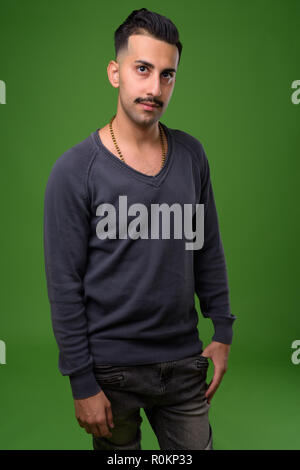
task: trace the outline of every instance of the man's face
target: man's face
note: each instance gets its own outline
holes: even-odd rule
[[[157,122],[166,110],[174,88],[177,66],[179,55],[177,47],[147,35],[139,35],[135,34],[128,37],[128,50],[120,52],[118,56],[119,70],[119,102],[127,116],[135,122],[147,126]],[[158,105],[156,107],[146,108],[140,102]]]

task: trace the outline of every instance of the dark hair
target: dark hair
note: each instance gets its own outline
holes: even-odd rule
[[[133,11],[117,29],[114,34],[114,41],[116,58],[120,49],[127,48],[128,44],[128,38],[133,34],[144,34],[143,30],[145,30],[151,35],[156,38],[177,46],[179,54],[178,66],[179,64],[183,46],[179,40],[179,34],[177,29],[171,20],[157,13],[150,11],[143,7],[142,9]]]

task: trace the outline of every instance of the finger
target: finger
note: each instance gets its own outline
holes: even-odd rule
[[[215,392],[217,389],[221,381],[221,376],[217,376],[215,374],[212,380],[209,384],[209,386],[206,392],[206,395],[208,395],[213,391]]]
[[[80,427],[84,428],[85,427],[81,420],[78,418],[77,420]]]
[[[101,436],[108,437],[112,437],[112,434],[109,429],[106,423],[101,423],[103,424],[98,423],[97,426],[97,432],[100,432]]]
[[[208,398],[208,401],[209,403],[212,398],[212,397],[216,391],[219,386],[222,379],[223,374],[222,373],[215,370],[215,372],[212,380],[209,384],[208,388],[205,393],[206,398]]]
[[[99,424],[97,423],[96,423],[90,426],[91,432],[91,433],[97,437],[112,437],[112,435],[108,430],[108,433],[107,434],[103,434],[102,430]]]
[[[92,433],[97,437],[103,437],[110,438],[112,437],[112,433],[109,431],[107,427],[104,427],[98,424],[95,429],[95,432]],[[104,430],[107,429],[107,431]]]
[[[205,395],[205,397],[207,398],[207,402],[209,405],[217,389],[217,387],[209,387],[206,392]]]
[[[84,425],[84,427],[87,433],[91,434],[92,432],[91,433],[91,429],[90,425],[86,425],[88,424]]]
[[[112,434],[108,428],[106,424],[96,423],[95,426],[93,433],[96,437],[112,437]]]
[[[110,405],[109,407],[105,408],[106,412],[106,416],[107,422],[109,427],[111,428],[115,427],[114,426],[113,418],[112,409]]]

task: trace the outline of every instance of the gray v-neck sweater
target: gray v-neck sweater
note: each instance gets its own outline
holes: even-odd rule
[[[198,317],[194,295],[198,295],[202,316],[211,318],[215,331],[212,340],[231,345],[233,332],[232,325],[236,318],[230,311],[228,280],[225,259],[207,158],[201,142],[184,131],[169,128],[162,124],[168,140],[168,150],[163,168],[154,176],[141,173],[122,161],[103,145],[97,130],[92,132],[88,137],[63,153],[54,163],[46,186],[44,204],[44,248],[47,288],[54,334],[59,348],[58,366],[61,373],[69,376],[73,397],[79,399],[94,395],[102,389],[95,377],[93,367],[97,364],[126,365],[148,364],[179,359],[202,352],[203,344],[198,335]],[[203,238],[201,249],[195,241],[202,228]],[[196,238],[192,240],[187,229],[190,220]]]

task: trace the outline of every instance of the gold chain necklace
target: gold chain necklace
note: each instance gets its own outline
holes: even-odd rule
[[[111,119],[109,123],[110,132],[115,146],[121,160],[125,163],[125,160],[119,148],[114,135],[112,127],[112,122],[114,119],[116,115],[114,115]],[[161,168],[163,167],[165,162],[166,154],[164,146],[163,137],[163,129],[161,124],[159,121],[159,127],[160,137],[162,149],[162,163]]]

